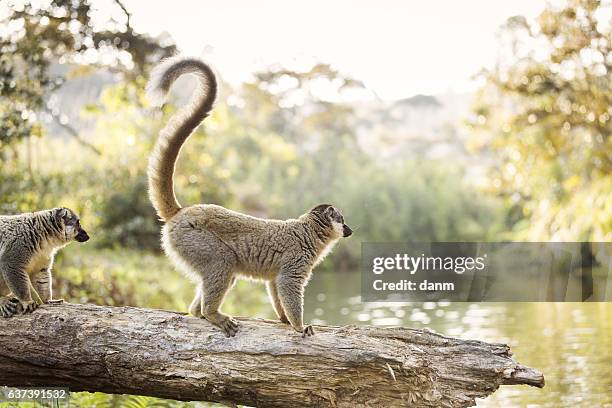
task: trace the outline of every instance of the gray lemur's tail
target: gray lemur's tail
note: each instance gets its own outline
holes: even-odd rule
[[[208,115],[216,98],[217,84],[214,73],[207,64],[196,58],[173,57],[165,60],[153,69],[147,88],[147,96],[156,105],[162,105],[171,86],[177,78],[184,74],[195,74],[198,79],[198,85],[191,98],[190,102],[175,114],[161,131],[150,157],[148,167],[149,197],[161,220],[168,222],[181,208],[175,196],[173,180],[176,162],[182,146],[193,131]]]

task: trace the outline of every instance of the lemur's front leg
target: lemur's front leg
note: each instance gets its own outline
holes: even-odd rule
[[[0,272],[8,288],[12,293],[11,302],[17,301],[16,313],[29,313],[33,311],[38,307],[38,303],[34,300],[32,300],[30,288],[31,284],[30,279],[28,275],[21,264],[15,260],[10,258],[8,259],[5,258],[0,260]],[[5,303],[5,306],[10,306]]]
[[[306,282],[307,270],[303,274],[297,273],[284,273],[282,270],[276,281],[278,294],[282,306],[291,325],[297,332],[302,333],[302,337],[310,336],[314,335],[314,331],[311,325],[304,326],[303,321],[303,301],[304,287]]]
[[[0,297],[0,316],[6,318],[14,316],[17,312],[17,309],[19,304],[19,300],[13,297]]]
[[[290,324],[286,314],[279,297],[277,288],[277,284],[274,280],[266,283],[266,285],[269,297],[275,311],[281,322],[286,324]]]

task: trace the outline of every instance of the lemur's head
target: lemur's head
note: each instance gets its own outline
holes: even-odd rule
[[[90,238],[86,231],[81,226],[79,217],[71,210],[67,208],[58,208],[53,210],[53,214],[65,241],[68,242],[75,240],[78,242],[86,242]]]
[[[313,216],[318,221],[320,225],[328,231],[331,238],[334,239],[351,236],[353,232],[349,226],[345,224],[343,216],[339,210],[330,204],[320,204],[310,210],[309,214]]]

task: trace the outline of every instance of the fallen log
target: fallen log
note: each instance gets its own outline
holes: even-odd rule
[[[475,404],[475,399],[491,394],[501,385],[525,384],[542,388],[545,383],[542,373],[513,361],[508,345],[446,337],[432,332],[406,328],[396,328],[315,326],[315,336],[303,338],[282,323],[265,320],[240,319],[241,329],[236,337],[228,338],[204,320],[174,312],[126,307],[106,307],[90,305],[63,304],[43,306],[32,314],[0,320],[0,386],[68,387],[72,391],[82,391],[145,395],[180,400],[221,402],[225,404],[270,407],[302,406],[335,407],[369,406],[374,407],[467,407]]]

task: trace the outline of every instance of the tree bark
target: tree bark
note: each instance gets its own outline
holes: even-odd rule
[[[263,407],[352,407],[359,406],[382,407],[467,407],[475,404],[475,399],[491,394],[501,385],[524,384],[543,388],[543,373],[513,361],[508,345],[446,337],[429,331],[401,328],[315,326],[315,335],[305,339],[284,324],[265,320],[239,319],[241,327],[236,337],[228,338],[204,320],[173,312],[125,307],[106,307],[90,305],[63,304],[43,306],[33,313],[0,320],[0,386],[64,386],[76,391],[147,395],[178,400],[198,400]]]

